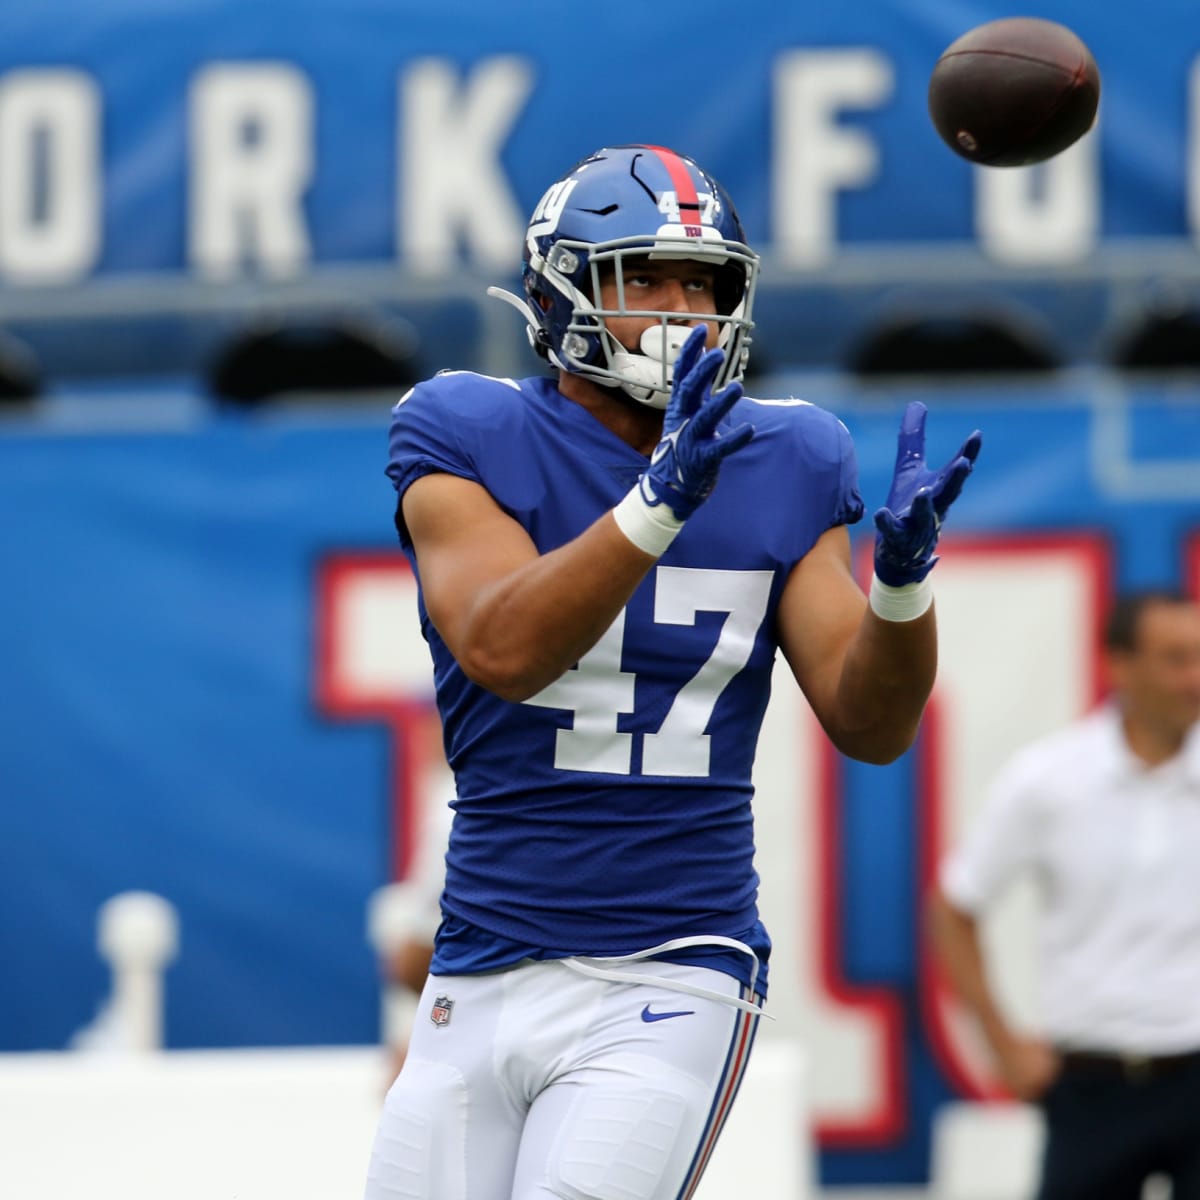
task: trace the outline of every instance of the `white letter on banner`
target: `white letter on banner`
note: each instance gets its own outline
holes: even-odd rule
[[[234,276],[242,266],[255,265],[278,277],[299,274],[311,255],[301,199],[312,172],[312,95],[308,79],[292,65],[258,63],[251,65],[220,64],[203,70],[191,85],[190,128],[194,159],[190,184],[189,257],[206,274],[218,278]]]
[[[865,49],[795,51],[779,57],[774,76],[774,125],[771,224],[775,248],[785,261],[796,266],[812,266],[831,259],[837,247],[837,192],[841,189],[863,187],[878,175],[879,157],[876,144],[860,130],[838,125],[838,115],[842,110],[877,108],[893,92],[894,74],[890,61],[875,50]]]
[[[495,269],[514,266],[525,222],[500,165],[500,150],[515,121],[516,114],[532,88],[532,73],[522,58],[498,56],[476,68],[466,88],[460,88],[457,69],[442,59],[426,59],[411,67],[403,79],[399,120],[402,136],[397,194],[399,201],[397,238],[408,266],[423,272],[440,272],[455,256],[460,242],[479,263]]]
[[[974,168],[976,190],[976,224],[984,251],[994,258],[1012,264],[1061,263],[1075,261],[1087,255],[1095,247],[1099,222],[1098,138],[1095,129],[1070,148],[1043,164],[1022,168]]]
[[[10,279],[31,283],[65,282],[85,275],[97,260],[100,238],[99,98],[94,82],[82,72],[60,69],[12,71],[0,83],[0,271]]]

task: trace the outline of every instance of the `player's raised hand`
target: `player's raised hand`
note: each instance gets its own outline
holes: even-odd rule
[[[712,492],[722,460],[752,440],[754,429],[745,423],[722,435],[716,429],[744,392],[740,383],[730,383],[718,393],[712,393],[712,383],[725,358],[721,349],[704,350],[706,328],[701,324],[690,333],[674,365],[672,391],[664,416],[663,437],[651,456],[650,465],[640,480],[642,496],[648,506],[666,505],[677,520],[686,520]]]
[[[937,560],[935,552],[942,522],[949,507],[959,495],[979,453],[983,436],[977,429],[965,441],[957,454],[940,469],[930,470],[925,462],[925,437],[926,405],[912,401],[906,408],[900,429],[895,469],[886,504],[874,513],[876,527],[875,574],[885,585],[898,586],[917,582],[925,578]]]

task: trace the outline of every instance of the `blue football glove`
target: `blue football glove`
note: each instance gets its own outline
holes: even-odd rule
[[[937,560],[935,552],[942,522],[949,507],[959,495],[979,453],[982,437],[978,429],[968,437],[955,457],[939,470],[929,470],[925,461],[925,437],[926,405],[912,401],[906,408],[900,429],[894,475],[885,506],[874,512],[874,522],[876,527],[875,574],[885,584],[898,587],[925,579]]]
[[[717,434],[717,427],[743,393],[741,384],[734,382],[712,395],[712,383],[725,357],[722,349],[704,350],[706,326],[700,325],[689,334],[674,365],[671,396],[664,415],[663,437],[652,454],[649,467],[639,479],[643,501],[652,508],[664,503],[681,522],[691,516],[713,490],[721,462],[750,441],[755,431],[746,423],[725,434]]]

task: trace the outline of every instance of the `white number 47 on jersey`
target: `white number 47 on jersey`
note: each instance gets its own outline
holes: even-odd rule
[[[659,566],[655,571],[655,624],[694,625],[698,612],[724,612],[728,614],[711,655],[677,694],[658,732],[643,734],[642,774],[701,777],[709,775],[710,736],[704,733],[720,695],[748,661],[767,610],[773,575],[771,571],[732,571]],[[632,773],[633,734],[617,730],[618,716],[635,711],[635,675],[621,669],[626,613],[624,608],[600,641],[570,670],[525,703],[573,712],[573,727],[558,730],[554,765],[557,769],[625,775]]]

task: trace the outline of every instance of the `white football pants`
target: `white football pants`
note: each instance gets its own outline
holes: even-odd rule
[[[759,1017],[723,1001],[648,982],[630,983],[582,976],[561,961],[546,961],[483,975],[429,977],[422,993],[406,1061],[387,1096],[371,1157],[364,1200],[685,1200],[693,1194],[730,1109],[746,1067]],[[656,961],[642,965],[664,981],[740,998],[744,990],[735,978],[710,969]]]

